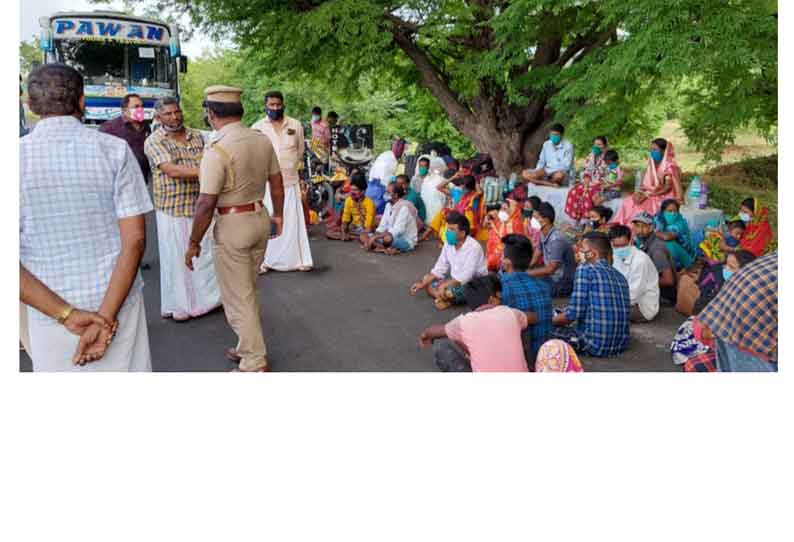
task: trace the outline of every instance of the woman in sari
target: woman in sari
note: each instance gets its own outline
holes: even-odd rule
[[[773,232],[770,224],[768,220],[768,209],[761,207],[757,198],[748,198],[741,202],[739,217],[746,225],[746,229],[739,240],[739,246],[734,248],[722,247],[727,253],[743,250],[747,251],[758,257],[768,251],[771,242],[773,238]]]
[[[566,342],[558,339],[554,339],[546,342],[542,345],[538,352],[535,365],[535,372],[583,372],[582,365],[573,348]]]
[[[669,198],[676,200],[680,205],[683,201],[683,192],[681,186],[681,174],[679,166],[676,164],[674,146],[672,142],[658,137],[651,143],[649,160],[640,190],[624,199],[618,212],[615,216],[614,222],[624,225],[630,226],[634,215],[643,211],[655,216],[660,210],[662,201]]]
[[[606,136],[599,136],[594,139],[591,152],[587,157],[580,181],[569,190],[565,206],[565,212],[573,221],[578,221],[586,217],[589,211],[594,205],[593,198],[599,194],[602,188],[602,183],[607,177],[607,165],[604,158],[608,147],[608,142]]]
[[[456,183],[458,177],[454,176],[447,182],[439,186],[437,190],[448,197],[448,205],[436,214],[430,224],[429,229],[440,239],[444,239],[444,233],[446,229],[446,218],[449,213],[455,211],[463,215],[468,219],[471,230],[471,236],[479,240],[479,225],[481,224],[480,205],[482,193],[474,177],[469,174]],[[450,183],[454,186],[449,187]]]
[[[495,272],[500,271],[504,246],[502,240],[506,235],[515,233],[526,237],[522,215],[523,205],[512,199],[508,199],[502,206],[496,215],[487,217],[485,222],[489,223],[488,230],[489,234],[486,246],[486,259],[489,272]]]
[[[695,251],[688,224],[685,219],[680,213],[679,203],[673,199],[667,199],[662,202],[660,210],[656,217],[656,236],[665,242],[665,246],[672,257],[677,267],[685,269],[690,267],[694,261]]]

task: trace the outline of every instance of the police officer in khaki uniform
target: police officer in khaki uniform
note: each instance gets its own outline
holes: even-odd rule
[[[284,195],[283,182],[276,154],[269,139],[264,135],[241,125],[243,113],[240,88],[213,85],[205,90],[205,106],[209,123],[216,133],[200,164],[200,195],[197,201],[189,247],[185,256],[186,264],[192,271],[192,260],[200,254],[200,243],[217,210],[216,221],[213,232],[215,244],[214,262],[223,305],[228,322],[238,336],[238,345],[225,351],[228,359],[239,363],[240,371],[251,372],[268,371],[266,349],[261,322],[261,311],[256,286],[258,271],[263,261],[271,227],[275,237],[280,234]],[[262,204],[268,179],[274,212],[271,218]]]

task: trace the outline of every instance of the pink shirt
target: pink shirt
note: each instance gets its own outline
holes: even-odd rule
[[[473,372],[528,372],[520,333],[528,326],[526,316],[522,311],[503,306],[484,305],[475,311],[459,316],[446,324],[445,329],[448,339],[463,344],[468,350]]]

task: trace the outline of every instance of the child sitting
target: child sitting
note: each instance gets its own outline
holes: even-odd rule
[[[614,150],[610,149],[605,152],[604,156],[604,160],[607,166],[607,173],[600,193],[595,195],[592,200],[596,206],[602,205],[604,202],[621,197],[621,188],[623,180],[623,173],[619,163],[619,154]]]
[[[698,253],[703,255],[711,264],[720,263],[725,263],[727,254],[739,246],[743,234],[746,228],[745,223],[741,220],[731,220],[725,224],[722,228],[705,228],[706,238],[698,245]]]

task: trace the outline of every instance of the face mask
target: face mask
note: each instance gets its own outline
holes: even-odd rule
[[[671,223],[675,222],[678,216],[678,212],[664,212],[664,218],[667,223]]]
[[[454,246],[457,245],[458,241],[456,233],[448,230],[445,233],[445,237],[447,244]]]
[[[498,214],[499,219],[503,222],[507,222],[509,219],[510,218],[508,213],[504,211],[499,211]]]
[[[739,217],[743,222],[748,223],[750,222],[751,218],[751,216],[747,213],[741,213],[740,212]]]
[[[580,264],[584,264],[588,263],[587,260],[587,253],[585,252],[580,252],[578,256],[578,260]]]
[[[727,282],[734,272],[727,268],[728,267],[723,267],[723,275],[725,282],[726,280]]]
[[[663,156],[661,152],[661,151],[654,150],[650,152],[651,159],[652,158],[655,162],[659,162],[662,160]]]
[[[364,194],[362,193],[361,193],[356,196],[351,194],[351,198],[355,201],[360,201],[364,198]]]
[[[607,166],[609,170],[613,170],[617,169],[618,165],[617,161],[612,163],[608,164]]]
[[[589,220],[585,221],[585,224],[594,230],[598,228],[599,224],[597,221],[590,219],[592,220]]]
[[[522,218],[526,219],[529,218],[531,219],[533,212],[533,210],[529,209],[523,209],[522,212]]]
[[[318,115],[314,114],[313,116],[312,114],[312,121],[315,122],[319,122],[321,119],[322,118]]]
[[[538,231],[542,229],[542,227],[540,223],[537,219],[533,217],[530,222],[531,226],[532,229]]]
[[[594,145],[592,148],[592,154],[593,152],[594,156],[598,156],[601,155],[602,151],[603,150],[599,147]]]
[[[208,112],[205,110],[203,114],[203,120],[206,127],[211,129],[213,128],[209,120]]]
[[[557,145],[559,144],[561,140],[561,136],[556,134],[551,134],[549,137],[550,141],[555,145]]]
[[[139,107],[132,110],[131,115],[132,120],[138,122],[143,122],[145,119],[145,113],[143,107]]]
[[[420,176],[424,176],[428,174],[429,169],[426,167],[421,166],[418,168],[418,172]]]
[[[621,260],[625,260],[629,257],[631,248],[630,246],[621,247],[613,248],[613,253],[614,257]]]
[[[268,117],[272,120],[278,120],[282,118],[284,113],[284,109],[276,109],[276,110],[267,108],[267,113]]]
[[[173,133],[176,132],[180,132],[184,128],[184,124],[183,122],[179,122],[179,124],[172,127],[169,126],[165,124],[162,124],[162,128],[167,132]]]
[[[454,204],[458,204],[458,203],[461,198],[463,194],[463,189],[460,187],[453,187],[450,189],[450,193]]]

